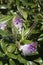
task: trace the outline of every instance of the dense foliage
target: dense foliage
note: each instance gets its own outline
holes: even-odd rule
[[[43,65],[43,0],[0,0],[0,65]],[[37,47],[37,51],[33,54],[26,56],[22,55],[21,52],[23,51],[19,51],[19,46],[22,45],[28,44],[26,45],[33,43],[31,42],[35,42],[36,41],[38,46]],[[14,24],[15,18],[20,18],[16,20],[18,25],[18,21],[22,21],[22,23],[20,23],[17,27],[15,22],[15,26]],[[19,30],[17,28],[18,26]],[[3,23],[4,21],[4,25]]]

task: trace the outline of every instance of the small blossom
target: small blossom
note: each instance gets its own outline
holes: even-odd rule
[[[21,20],[18,16],[18,18],[15,18],[15,20],[13,20],[15,26],[18,30],[19,33],[21,33],[22,27],[22,22],[23,24],[22,18]]]
[[[6,26],[6,22],[2,22],[1,24],[0,22],[0,29],[4,30]]]
[[[37,42],[32,42],[31,44],[27,44],[23,45],[20,46],[19,51],[22,51],[22,55],[24,55],[24,56],[33,54],[37,49]]]

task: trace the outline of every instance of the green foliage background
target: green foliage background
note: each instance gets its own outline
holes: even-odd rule
[[[7,23],[7,25],[4,31],[0,29],[0,65],[43,65],[43,0],[0,0],[0,22],[6,21]],[[22,43],[27,44],[33,41],[38,41],[38,49],[36,53],[30,56],[25,56],[27,57],[22,56],[20,52],[18,51],[17,47],[17,43],[21,42],[22,45]],[[22,30],[22,34],[21,35],[17,34],[17,32],[15,28],[14,26],[13,28],[14,30],[14,34],[12,31],[12,21],[13,17],[15,17],[16,16],[21,16],[22,20],[23,18],[24,24],[23,25],[24,29]]]

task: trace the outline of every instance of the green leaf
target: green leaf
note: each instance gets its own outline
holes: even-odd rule
[[[24,40],[24,29],[22,29],[21,36],[22,38],[20,39]]]
[[[16,47],[15,44],[11,44],[7,47],[7,51],[11,53],[15,51]]]
[[[25,40],[25,39],[21,41],[21,42],[25,44],[29,44],[33,41],[31,40]]]
[[[42,65],[43,65],[43,61],[42,63],[39,64]]]
[[[8,65],[8,63],[7,63],[3,65]]]
[[[28,61],[26,65],[37,65],[37,64],[31,61]]]
[[[43,41],[43,37],[41,38],[39,38],[38,41]]]
[[[8,0],[10,4],[11,3],[15,1],[14,0]]]
[[[43,34],[41,34],[40,37],[43,37]]]
[[[13,23],[12,24],[12,33],[15,40],[17,40],[17,36],[18,32],[16,27],[15,27]]]
[[[24,18],[25,19],[27,19],[28,13],[28,12],[19,7],[18,6],[18,10],[20,13]]]
[[[19,2],[21,1],[17,0],[16,1],[17,8],[19,6]]]
[[[43,24],[41,27],[41,30],[43,30]]]
[[[12,16],[10,15],[6,15],[8,16],[4,16],[4,17],[0,19],[0,23],[5,21],[9,21],[7,20],[11,19]]]
[[[2,42],[4,41],[2,39],[0,45],[1,43],[1,47],[4,53],[5,52],[6,53],[7,52],[6,43]]]
[[[28,1],[26,0],[20,0],[24,6],[28,6]]]
[[[3,65],[2,61],[0,61],[0,65]]]
[[[22,63],[26,64],[27,60],[25,59],[20,55],[18,55],[17,58],[20,63]]]
[[[5,5],[0,5],[0,9],[5,10],[7,9],[7,6]]]
[[[34,30],[33,29],[32,34],[36,34],[40,32],[38,30]]]
[[[40,63],[42,63],[43,61],[40,57],[35,60],[33,61]]]
[[[9,52],[6,53],[8,57],[13,59],[17,59],[17,56],[11,53],[7,53]]]
[[[14,61],[11,59],[9,59],[9,61],[10,65],[16,65]]]
[[[5,34],[6,36],[6,31],[5,30],[1,30],[0,28],[0,35],[4,36]]]
[[[0,57],[4,57],[6,55],[4,54],[3,54],[0,50]]]
[[[30,29],[26,29],[23,34],[25,38],[27,36],[30,31]]]

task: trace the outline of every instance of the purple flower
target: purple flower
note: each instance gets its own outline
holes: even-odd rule
[[[22,55],[24,55],[24,56],[33,54],[37,49],[37,42],[32,42],[31,44],[27,44],[23,45],[20,46],[19,50],[22,51]]]
[[[2,22],[1,24],[0,22],[0,29],[4,30],[6,26],[6,22]]]
[[[21,33],[22,28],[22,24],[23,22],[21,18],[17,17],[17,19],[16,17],[14,21],[13,19],[13,22],[15,26],[18,30],[19,33]]]

